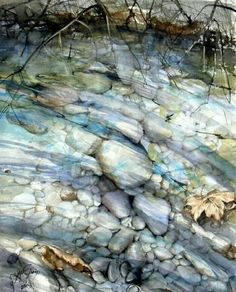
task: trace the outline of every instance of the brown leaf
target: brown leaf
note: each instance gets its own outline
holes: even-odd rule
[[[42,259],[44,263],[52,269],[61,270],[68,266],[77,271],[87,273],[85,274],[91,275],[92,271],[92,270],[81,258],[74,254],[70,254],[63,251],[57,248],[50,246],[43,246],[42,249]]]
[[[219,192],[215,190],[214,190],[204,195],[206,196],[192,196],[186,199],[185,210],[188,210],[189,212],[192,216],[195,221],[199,219],[201,215],[205,214],[206,217],[211,218],[212,218],[217,221],[220,221],[223,216],[224,216],[225,210],[231,209],[235,207],[236,198],[236,194],[233,192]],[[228,204],[231,203],[231,207],[230,208],[225,204]]]

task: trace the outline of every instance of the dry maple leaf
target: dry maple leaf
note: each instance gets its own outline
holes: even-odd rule
[[[206,217],[216,219],[214,220],[218,221],[224,216],[225,210],[233,209],[235,207],[236,199],[236,193],[232,192],[219,192],[215,190],[208,193],[204,196],[199,196],[201,195],[194,196],[187,198],[185,206],[185,210],[189,211],[195,221],[197,221],[202,214],[205,214]],[[230,206],[228,205],[231,204]]]
[[[87,273],[85,274],[91,275],[92,271],[92,270],[81,258],[74,254],[70,254],[63,251],[57,248],[50,246],[43,246],[42,249],[42,259],[44,263],[48,266],[53,269],[59,270],[63,270],[65,267],[69,266],[73,269],[77,271]]]

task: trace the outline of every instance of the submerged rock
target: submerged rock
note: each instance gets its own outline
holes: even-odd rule
[[[171,211],[171,209],[169,203],[162,199],[158,198],[155,197],[151,195],[147,196],[142,195],[144,196],[137,195],[134,200],[133,205],[140,217],[142,217],[152,232],[156,235],[161,235],[165,233],[167,231],[168,227],[169,215]]]
[[[109,244],[109,246],[108,246],[111,251],[115,253],[120,253],[124,251],[129,245],[133,240],[135,233],[133,230],[126,228],[122,228],[119,232],[114,235]]]
[[[104,142],[98,151],[97,158],[101,166],[104,173],[117,184],[120,188],[129,188],[136,187],[142,184],[148,180],[151,176],[152,172],[152,164],[145,155],[128,146],[113,140]]]

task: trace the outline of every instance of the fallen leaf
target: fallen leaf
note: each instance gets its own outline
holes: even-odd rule
[[[60,249],[50,246],[43,246],[42,249],[42,259],[45,264],[52,269],[59,270],[64,270],[65,267],[69,266],[73,269],[77,271],[87,273],[85,274],[91,275],[92,271],[92,269],[78,256],[74,254],[70,254],[65,252]]]
[[[192,216],[195,221],[196,221],[202,216],[200,215],[204,215],[209,218],[212,218],[217,221],[220,221],[221,219],[224,215],[226,210],[232,210],[236,205],[236,193],[232,192],[219,192],[215,190],[208,193],[204,196],[198,195],[187,198],[185,206],[185,210],[189,212]]]

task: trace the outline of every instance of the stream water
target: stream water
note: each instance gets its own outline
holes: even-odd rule
[[[69,291],[130,291],[177,291],[236,291],[236,267],[234,259],[224,256],[228,248],[236,246],[236,214],[234,209],[220,223],[203,219],[196,222],[182,210],[186,199],[190,195],[205,194],[213,190],[224,191],[236,191],[236,99],[235,54],[228,49],[223,56],[218,52],[211,58],[204,58],[201,47],[197,45],[190,51],[191,39],[173,39],[157,35],[151,30],[143,34],[120,31],[115,34],[95,30],[87,33],[73,33],[69,36],[59,35],[46,45],[38,48],[47,35],[39,31],[29,33],[27,38],[22,32],[17,38],[1,36],[0,41],[0,211],[1,285],[4,291]],[[78,272],[68,266],[62,271],[51,270],[42,260],[42,246],[56,247],[64,251],[80,256],[92,269],[92,275]]]

